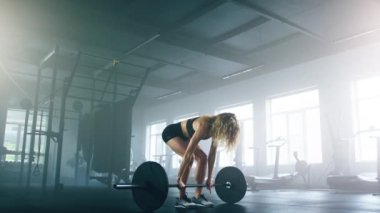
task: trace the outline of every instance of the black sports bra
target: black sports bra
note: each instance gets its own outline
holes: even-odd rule
[[[186,123],[186,128],[190,139],[192,137],[195,132],[194,128],[193,127],[193,122],[198,118],[200,117],[194,117],[196,118],[188,119]]]

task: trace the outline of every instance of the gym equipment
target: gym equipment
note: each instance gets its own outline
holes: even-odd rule
[[[306,187],[309,187],[310,183],[310,166],[306,161],[302,160],[300,160],[298,156],[298,152],[293,152],[293,155],[296,161],[295,168],[295,172],[294,176],[301,176],[303,180]]]
[[[28,126],[29,120],[30,110],[33,106],[33,104],[31,100],[27,99],[22,99],[21,103],[20,104],[21,107],[26,110],[25,117],[24,127],[23,134],[23,138],[21,156],[21,161],[19,179],[19,183],[20,187],[22,183],[23,182],[25,158],[26,154],[25,155],[26,148],[27,136]]]
[[[284,187],[290,184],[294,179],[294,175],[292,175],[292,174],[279,176],[278,172],[279,164],[280,149],[287,141],[286,139],[282,137],[278,137],[277,139],[271,140],[266,143],[268,147],[273,147],[276,151],[274,169],[273,173],[273,177],[268,177],[250,176],[248,181],[252,190],[274,189]]]
[[[78,182],[79,164],[80,158],[79,154],[80,150],[80,135],[78,132],[77,137],[76,149],[75,158],[74,168],[75,180],[76,185]],[[72,106],[74,110],[78,113],[78,122],[80,123],[82,116],[83,103],[80,101],[77,100],[73,102],[73,106]],[[79,127],[78,128],[79,130]]]
[[[134,200],[141,209],[145,211],[152,211],[162,206],[168,195],[168,187],[178,187],[178,184],[169,184],[167,175],[163,167],[156,162],[148,161],[140,165],[136,170],[132,179],[132,184],[115,184],[114,189],[131,189]],[[235,203],[241,200],[245,195],[247,189],[247,185],[243,174],[237,167],[226,167],[221,169],[216,176],[214,185],[216,192],[220,199],[227,203]],[[187,184],[186,187],[206,187],[206,184]]]
[[[357,175],[329,175],[326,180],[328,184],[331,189],[346,190],[352,191],[367,192],[377,192],[372,195],[380,195],[376,193],[380,192],[380,136],[370,136],[370,138],[376,139],[377,145],[377,178],[370,178]],[[380,129],[375,128],[371,126],[369,129],[357,132],[353,137],[356,137],[362,134],[369,133],[380,133]]]
[[[37,157],[37,161],[32,173],[33,173],[34,176],[39,176],[41,174],[40,169],[40,162],[41,150],[42,138],[41,140],[42,135],[40,134],[38,134],[38,148]],[[45,111],[41,110],[40,119],[39,128],[39,132],[43,131],[42,130],[42,126],[44,114],[44,112]]]

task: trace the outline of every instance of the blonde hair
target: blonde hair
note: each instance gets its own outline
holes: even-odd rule
[[[236,147],[238,143],[238,137],[240,129],[239,127],[239,123],[236,117],[233,113],[222,113],[217,115],[210,118],[210,123],[211,127],[210,131],[214,142],[225,147],[229,151],[230,151]]]

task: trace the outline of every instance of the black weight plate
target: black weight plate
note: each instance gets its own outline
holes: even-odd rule
[[[133,188],[132,192],[135,203],[144,211],[152,211],[157,209],[162,206],[166,199],[168,194],[168,178],[165,171],[161,165],[155,162],[148,161],[142,164],[137,168],[133,176],[132,183],[134,185],[143,185],[147,187],[141,188]]]
[[[247,188],[247,184],[245,178],[243,174],[238,168],[234,167],[226,167],[221,170],[218,173],[215,179],[215,190],[220,199],[227,203],[235,203],[241,200],[245,195]],[[222,185],[229,182],[232,185],[228,186]]]

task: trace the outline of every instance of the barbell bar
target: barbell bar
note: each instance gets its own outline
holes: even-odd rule
[[[113,185],[114,189],[123,190],[132,190],[133,197],[138,207],[145,211],[152,211],[161,207],[165,201],[168,195],[168,191],[169,187],[178,187],[178,184],[169,184],[167,175],[163,167],[156,162],[148,161],[140,165],[136,170],[133,176],[131,184],[117,184]],[[231,167],[226,167],[220,170],[216,176],[215,182],[212,186],[215,190],[220,199],[227,203],[235,203],[241,200],[245,195],[247,188],[247,184],[244,175],[238,168],[229,166]],[[206,184],[187,184],[186,187],[206,187]]]
[[[150,186],[146,185],[142,185],[126,184],[114,184],[113,187],[115,189],[124,189],[128,190],[129,189],[143,188],[147,188]],[[186,184],[185,188],[200,187],[207,187],[207,185],[205,184]],[[227,182],[225,183],[217,183],[212,185],[212,187],[218,186],[222,186],[231,187],[231,183]],[[175,187],[177,188],[180,186],[177,184],[169,184],[168,187],[171,188]]]

